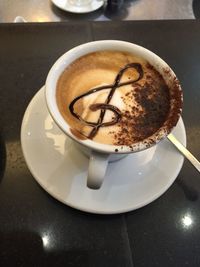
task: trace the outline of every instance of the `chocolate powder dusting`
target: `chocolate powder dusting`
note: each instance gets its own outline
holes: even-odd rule
[[[172,104],[171,109],[166,125],[166,129],[167,127],[168,132],[176,125],[180,114],[182,110],[183,101],[182,98],[183,98],[182,91],[178,88],[180,88],[180,83],[179,81],[175,76],[172,83],[173,85],[170,91],[171,92],[170,99],[171,97],[171,102],[173,102],[173,106]]]
[[[149,137],[158,131],[164,124],[169,114],[170,108],[170,100],[175,97],[180,100],[180,95],[175,96],[170,95],[170,91],[163,78],[152,66],[148,65],[149,71],[151,71],[151,75],[148,74],[146,78],[145,83],[141,83],[133,84],[133,88],[131,93],[126,95],[128,99],[132,98],[136,105],[127,111],[127,110],[122,113],[122,118],[119,124],[119,130],[117,134],[115,134],[115,145],[124,145],[122,144],[130,145],[143,140]],[[175,89],[177,90],[173,90],[174,94],[179,94],[180,90]],[[170,124],[173,123],[173,117],[170,120]],[[176,108],[180,109],[180,107],[176,105]],[[174,122],[177,122],[177,118],[175,118]],[[167,126],[171,129],[171,124]],[[156,78],[153,81],[152,77]],[[174,113],[177,113],[177,109]],[[170,116],[174,116],[173,114]]]

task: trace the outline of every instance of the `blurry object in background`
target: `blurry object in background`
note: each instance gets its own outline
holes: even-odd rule
[[[122,0],[123,4],[121,8],[119,8],[117,12],[113,8],[114,4],[113,0],[109,4],[111,7],[108,17],[106,13],[108,9],[107,4],[103,9],[104,1],[94,0],[92,3],[93,7],[83,12],[84,11],[75,12],[71,10],[67,10],[65,6],[67,0],[4,0],[0,0],[0,22],[13,22],[13,19],[20,14],[22,16],[29,22],[48,22],[55,21],[84,20],[96,21],[117,20],[155,20],[178,19],[195,19],[193,11],[193,5],[196,12],[196,6],[199,5],[200,0],[194,0],[194,6],[193,4],[193,0]],[[64,12],[61,10],[68,11],[70,12]],[[116,5],[119,6],[119,2]],[[117,1],[121,0],[114,0]],[[78,13],[80,14],[73,14]]]
[[[69,4],[74,5],[80,7],[87,5],[88,5],[94,0],[69,0],[69,2],[68,0]]]
[[[197,19],[200,19],[200,0],[193,0],[193,10],[194,14]]]
[[[104,2],[103,0],[52,0],[53,4],[59,8],[65,11],[67,11],[73,13],[87,13],[92,12],[98,9],[102,6],[103,6]]]
[[[119,10],[122,6],[124,2],[124,0],[107,0],[107,8],[109,11],[113,11],[114,12]]]
[[[22,23],[27,22],[23,17],[19,16],[18,16],[14,19],[14,23]]]

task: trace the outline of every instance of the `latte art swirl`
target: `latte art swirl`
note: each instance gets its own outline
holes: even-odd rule
[[[109,104],[117,88],[121,87],[122,86],[133,84],[139,81],[143,76],[143,70],[141,64],[137,63],[130,63],[126,65],[118,72],[118,73],[113,83],[114,84],[111,84],[94,88],[83,94],[77,97],[70,103],[69,108],[70,111],[73,116],[84,123],[88,125],[93,127],[93,128],[88,137],[88,138],[92,139],[97,133],[100,127],[112,126],[113,125],[120,121],[121,116],[121,112],[118,108],[114,106]],[[77,101],[87,96],[95,93],[105,89],[110,89],[110,91],[105,101],[105,103],[98,103],[90,105],[89,107],[91,111],[101,110],[100,115],[97,122],[91,122],[84,119],[77,113],[75,112],[74,107]],[[136,79],[125,82],[120,83],[122,77],[124,73],[127,69],[131,69],[131,68],[136,70],[138,74],[138,76]],[[108,122],[103,122],[106,111],[107,110],[109,110],[113,112],[115,116],[112,121]]]

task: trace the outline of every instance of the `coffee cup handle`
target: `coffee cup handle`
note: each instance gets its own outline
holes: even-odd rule
[[[94,151],[92,151],[90,156],[88,172],[87,183],[87,187],[91,189],[99,189],[101,186],[104,180],[105,175],[108,163],[109,154],[101,153]]]

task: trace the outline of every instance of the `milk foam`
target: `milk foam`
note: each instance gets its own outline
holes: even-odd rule
[[[87,121],[97,122],[99,118],[99,115],[100,111],[91,111],[89,108],[90,105],[100,103],[105,103],[107,97],[109,93],[110,89],[107,89],[103,90],[87,96],[83,98],[83,109],[82,118],[89,120]],[[126,106],[122,99],[123,94],[122,93],[122,92],[116,90],[116,91],[110,103],[112,105],[116,107],[120,110],[121,110],[125,109],[125,105]],[[107,110],[105,114],[103,122],[107,122],[111,121],[113,116],[113,112],[109,110]],[[97,87],[101,86],[106,85],[104,82],[103,84],[101,84]]]

